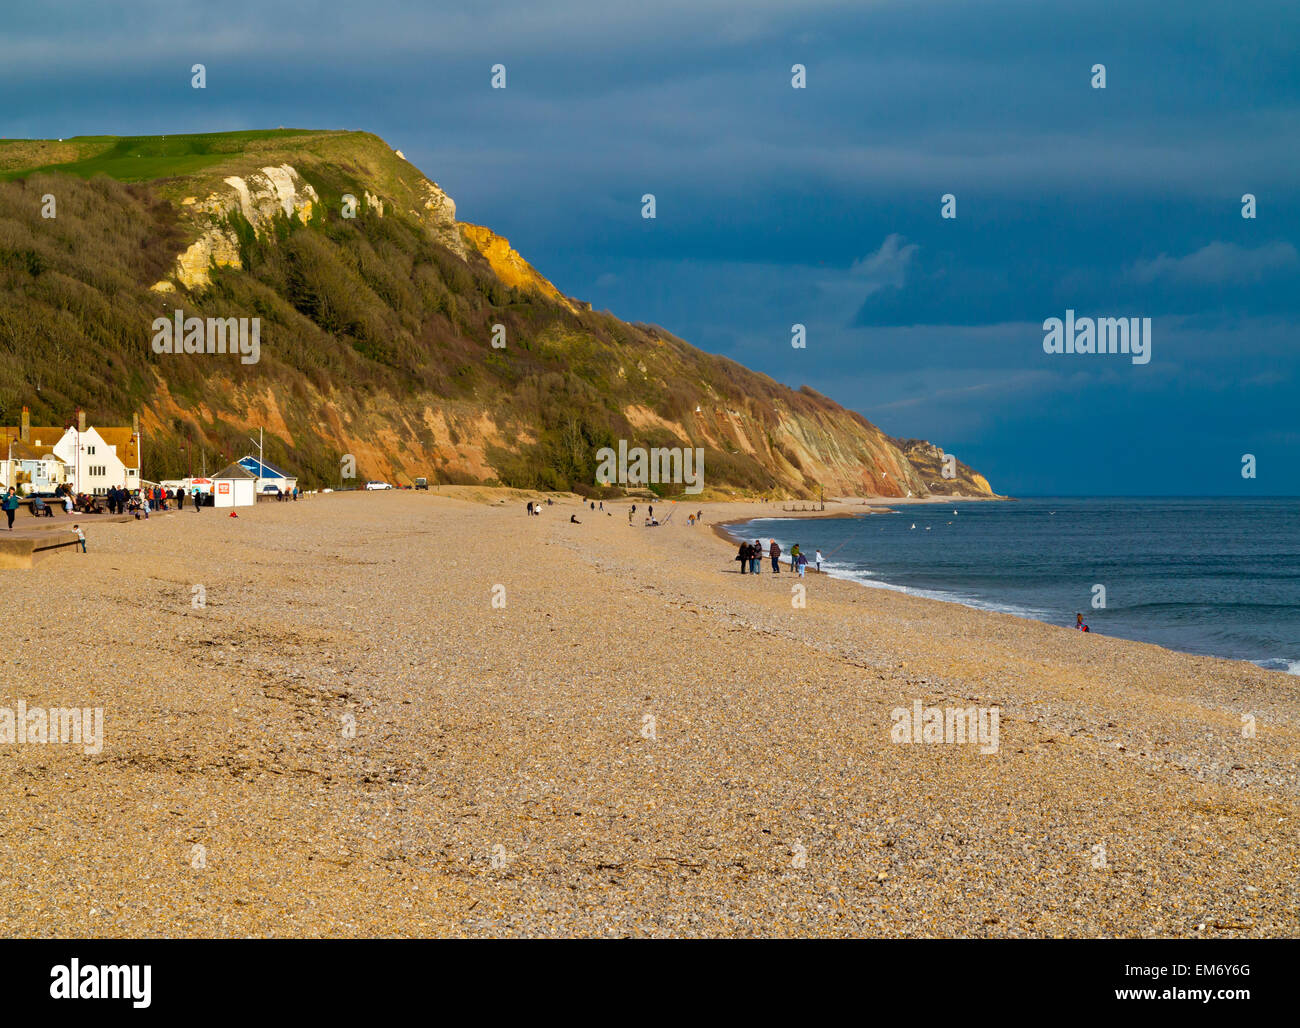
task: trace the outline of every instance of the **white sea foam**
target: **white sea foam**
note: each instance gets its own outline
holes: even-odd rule
[[[1042,610],[1011,604],[997,603],[959,593],[899,585],[876,578],[875,572],[865,569],[823,562],[823,569],[830,576],[854,582],[867,587],[883,589],[917,597],[958,604],[974,609],[1007,614],[1032,620],[1050,622],[1050,613]]]
[[[1286,658],[1265,658],[1251,661],[1262,668],[1269,670],[1280,671],[1290,675],[1300,676],[1300,660],[1294,660]]]

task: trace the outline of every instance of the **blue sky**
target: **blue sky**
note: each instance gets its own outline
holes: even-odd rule
[[[863,413],[892,435],[928,437],[987,474],[997,490],[1015,494],[1300,494],[1300,252],[1300,6],[1282,3],[938,2],[672,0],[626,5],[561,0],[541,6],[512,0],[453,6],[403,0],[273,6],[257,0],[135,2],[127,12],[98,3],[48,0],[7,14],[0,50],[0,135],[30,137],[196,131],[283,126],[364,129],[380,134],[454,196],[461,219],[494,227],[564,291],[630,320],[651,322],[795,387],[805,383]],[[1120,356],[1044,354],[1042,321],[1071,309],[1096,317],[1151,317],[1152,362],[1139,367]],[[208,89],[190,89],[192,63],[207,65]],[[791,324],[807,325],[807,349],[790,347]],[[658,218],[642,220],[640,197],[654,192]],[[807,89],[790,88],[792,64],[807,66]],[[942,194],[957,196],[957,219],[940,218]],[[506,65],[507,89],[489,88],[494,63]],[[1244,453],[1257,456],[1258,478],[1241,479]],[[1241,218],[1242,194],[1257,196],[1257,218]],[[1106,89],[1090,87],[1095,63],[1106,65]]]

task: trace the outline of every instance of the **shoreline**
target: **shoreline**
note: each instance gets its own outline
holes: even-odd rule
[[[876,586],[842,575],[836,575],[828,571],[821,572],[809,565],[808,574],[823,574],[832,579],[845,582],[862,589],[883,591],[938,603],[949,604],[967,610],[1014,617],[1036,624],[1073,630],[1073,626],[1045,620],[1011,610],[1004,609],[993,600],[985,601],[987,605],[980,605],[945,596],[930,595],[896,583],[879,580]],[[741,540],[735,539],[725,530],[729,527],[761,520],[814,520],[827,517],[842,519],[882,513],[899,513],[888,509],[866,511],[862,514],[809,512],[804,516],[758,514],[747,517],[738,517],[715,523],[712,527],[714,536],[734,549]],[[1267,657],[1260,660],[1288,662],[1288,668],[1266,667],[1262,662],[1246,658],[1198,653],[1126,636],[1095,633],[1096,639],[1118,639],[1157,647],[1168,652],[1187,656],[1232,661],[1260,669],[1266,673],[1294,677],[1300,673],[1289,670],[1290,657]],[[765,569],[768,558],[763,556]]]
[[[754,514],[749,516],[729,518],[725,520],[711,523],[713,534],[725,542],[735,544],[735,542],[726,532],[727,527],[763,519],[782,520],[849,520],[874,514],[895,513],[887,508],[870,509],[857,513],[834,511],[787,512],[780,514]]]

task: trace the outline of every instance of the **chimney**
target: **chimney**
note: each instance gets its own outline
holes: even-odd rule
[[[21,423],[19,436],[21,440],[25,442],[29,441],[30,433],[30,414],[28,406],[23,406],[21,414]]]
[[[84,434],[86,431],[86,418],[84,410],[77,408],[77,418],[78,432]]]
[[[132,434],[139,436],[139,421],[138,412],[133,412],[132,419]]]

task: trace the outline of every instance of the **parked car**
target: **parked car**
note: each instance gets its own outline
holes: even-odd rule
[[[421,477],[415,478],[415,490],[428,490],[429,487],[427,478]]]
[[[364,484],[367,491],[384,490],[390,490],[394,488],[391,484],[381,481],[368,481]]]

